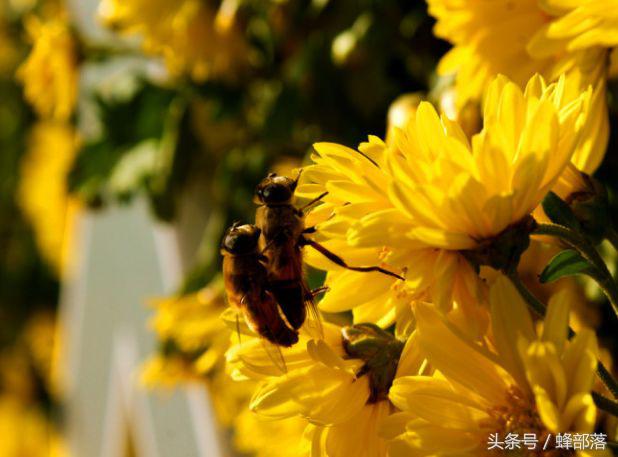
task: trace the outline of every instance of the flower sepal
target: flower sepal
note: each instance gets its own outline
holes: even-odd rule
[[[566,202],[570,207],[579,222],[583,232],[594,244],[598,244],[606,237],[608,229],[611,227],[611,220],[609,204],[607,192],[604,186],[598,181],[590,177],[586,176],[587,189],[583,191],[573,193],[566,198]]]
[[[343,347],[346,353],[350,358],[360,359],[365,362],[357,376],[369,375],[371,395],[368,402],[373,403],[386,399],[391,385],[396,374],[404,343],[395,338],[392,334],[371,323],[363,323],[345,327],[342,330]]]
[[[530,243],[530,234],[536,229],[537,224],[533,217],[529,215],[518,222],[508,227],[496,236],[479,242],[478,247],[472,250],[465,250],[461,252],[471,264],[477,269],[481,266],[489,266],[495,269],[506,273],[516,268],[522,255],[526,250]]]

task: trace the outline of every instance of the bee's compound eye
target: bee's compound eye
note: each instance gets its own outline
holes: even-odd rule
[[[273,192],[273,187],[274,186],[270,185],[259,190],[260,195],[266,199],[268,199],[271,195]]]
[[[284,184],[280,183],[277,183],[266,186],[263,190],[262,197],[266,203],[284,203],[290,200],[292,196],[292,192],[290,188]]]
[[[237,245],[238,240],[238,236],[235,234],[227,234],[224,239],[223,243],[223,247],[227,250],[233,253]]]
[[[238,254],[238,255],[251,253],[256,250],[259,242],[260,231],[257,227],[250,225],[242,225],[231,230],[226,236],[223,241],[223,248],[233,254]]]

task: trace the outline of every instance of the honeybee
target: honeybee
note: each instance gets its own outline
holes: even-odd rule
[[[256,226],[262,230],[262,252],[266,258],[269,287],[282,310],[286,319],[294,329],[299,329],[305,321],[308,310],[319,320],[313,297],[316,293],[309,290],[303,271],[302,250],[303,246],[310,246],[341,267],[360,272],[380,272],[403,280],[401,276],[377,266],[361,267],[351,267],[340,257],[315,241],[304,236],[315,231],[313,227],[305,228],[304,211],[324,197],[328,193],[324,193],[301,208],[294,207],[294,194],[300,176],[294,179],[272,173],[259,183],[256,189],[254,200],[259,206],[256,212]]]
[[[224,282],[228,300],[232,307],[244,315],[247,325],[255,332],[271,343],[278,346],[289,347],[295,344],[298,340],[298,333],[296,329],[290,327],[281,316],[276,298],[269,288],[267,269],[263,263],[265,259],[259,252],[260,229],[253,225],[244,225],[234,224],[226,233],[222,241],[223,269]]]

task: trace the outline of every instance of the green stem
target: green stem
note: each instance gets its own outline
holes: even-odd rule
[[[524,299],[533,312],[540,318],[545,317],[546,311],[546,305],[536,298],[525,285],[522,281],[518,274],[516,270],[511,270],[513,271],[507,272],[507,276],[520,294]]]
[[[584,238],[574,231],[562,226],[554,224],[541,224],[534,230],[534,234],[541,235],[552,236],[558,238],[577,251],[592,265],[593,269],[590,275],[597,283],[606,295],[617,317],[618,317],[618,287],[607,267],[605,263],[595,248]]]
[[[612,394],[614,398],[618,398],[618,382],[613,376],[609,370],[599,361],[597,367],[597,374],[604,384]]]
[[[546,306],[532,294],[522,281],[517,272],[514,270],[506,273],[507,276],[531,309],[541,318],[545,316],[546,312]],[[618,382],[613,376],[609,370],[605,367],[601,361],[597,361],[597,375],[603,383],[615,398],[618,398]],[[573,338],[576,334],[569,326],[568,330],[569,338]],[[605,399],[609,402],[613,402],[613,400],[608,399],[599,394],[593,393]],[[618,413],[614,415],[618,417]]]
[[[618,232],[612,227],[607,230],[606,235],[607,240],[611,243],[615,250],[618,251]]]
[[[610,399],[596,392],[592,392],[592,395],[595,405],[600,409],[607,412],[613,416],[618,417],[618,402]]]

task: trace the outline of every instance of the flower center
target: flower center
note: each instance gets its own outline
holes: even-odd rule
[[[497,433],[502,441],[509,435],[516,436],[520,443],[520,447],[507,451],[498,451],[498,453],[508,453],[513,456],[532,457],[567,457],[576,455],[572,450],[562,449],[556,449],[556,443],[555,436],[546,429],[539,416],[534,400],[529,398],[517,386],[511,386],[507,393],[507,398],[504,405],[495,406],[488,410],[490,418],[487,425],[491,433]]]
[[[398,364],[404,345],[390,333],[373,324],[365,323],[342,328],[343,347],[349,358],[362,359],[365,363],[357,375],[359,377],[365,375],[369,376],[371,394],[368,403],[374,403],[387,399],[389,390],[396,374]]]

